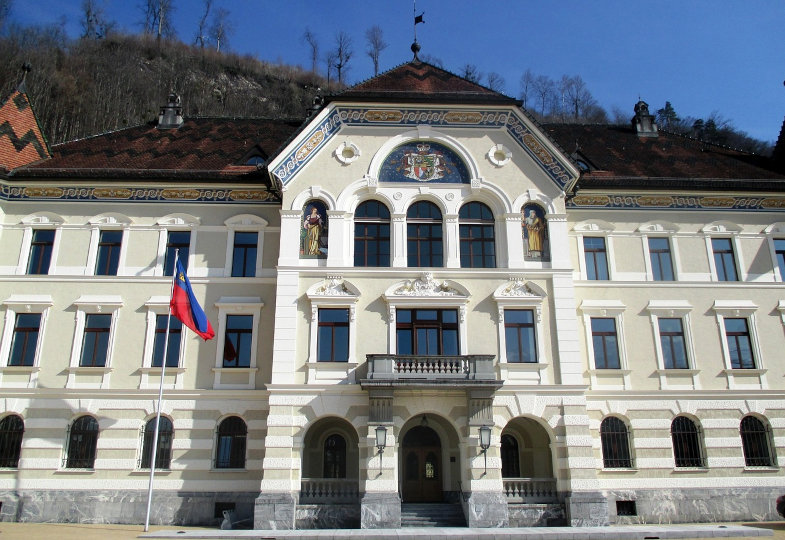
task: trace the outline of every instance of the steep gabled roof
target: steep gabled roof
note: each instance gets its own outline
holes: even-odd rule
[[[0,107],[0,167],[10,170],[50,157],[50,150],[41,130],[27,95],[23,81],[19,86]]]
[[[468,80],[443,69],[415,59],[358,84],[335,96],[329,96],[328,101],[339,100],[413,102],[427,101],[432,103],[507,104],[520,105],[519,101]]]

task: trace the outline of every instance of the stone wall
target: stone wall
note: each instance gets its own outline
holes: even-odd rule
[[[295,523],[295,529],[356,529],[360,528],[360,504],[323,504],[301,505],[296,506]]]
[[[508,504],[509,527],[535,527],[566,526],[567,522],[565,512],[564,505],[560,503],[546,503],[542,504]]]

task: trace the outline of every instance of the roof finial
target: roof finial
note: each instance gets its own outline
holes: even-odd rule
[[[22,76],[17,88],[21,92],[26,92],[25,84],[26,78],[28,73],[32,70],[32,65],[28,62],[24,62],[21,67],[22,72]]]
[[[411,46],[411,49],[414,54],[413,61],[419,61],[418,54],[421,48],[417,40],[416,25],[420,23],[424,23],[424,11],[419,15],[416,14],[416,0],[413,0],[414,26],[414,41]]]

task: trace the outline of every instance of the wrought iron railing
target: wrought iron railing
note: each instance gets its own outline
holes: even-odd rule
[[[306,478],[301,479],[301,487],[299,499],[300,503],[305,504],[334,503],[351,503],[359,501],[359,481],[355,479]]]
[[[558,500],[558,496],[555,478],[504,478],[503,481],[504,492],[508,502],[514,503],[554,502]]]

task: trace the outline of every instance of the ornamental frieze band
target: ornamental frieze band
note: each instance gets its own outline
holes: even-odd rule
[[[617,209],[654,208],[666,210],[701,209],[710,210],[723,209],[734,210],[779,211],[785,208],[785,197],[778,197],[718,196],[674,195],[628,194],[620,195],[591,194],[593,195],[579,195],[567,201],[567,207],[577,209]]]
[[[183,189],[171,188],[139,188],[75,187],[0,185],[0,200],[29,200],[96,201],[119,200],[135,202],[163,202],[168,201],[187,202],[218,202],[244,204],[253,203],[267,203],[274,204],[279,202],[275,194],[263,189],[226,189],[192,188]]]

